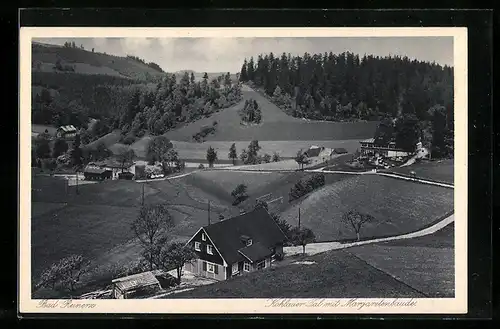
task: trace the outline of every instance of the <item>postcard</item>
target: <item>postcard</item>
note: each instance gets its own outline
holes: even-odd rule
[[[312,313],[323,314],[464,314],[467,310],[467,28],[118,28],[20,27],[20,110],[19,311],[23,314],[39,313],[260,314]]]

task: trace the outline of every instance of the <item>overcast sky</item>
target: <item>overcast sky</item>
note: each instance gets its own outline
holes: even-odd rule
[[[311,54],[329,52],[338,53],[349,51],[360,55],[369,54],[382,56],[393,55],[407,56],[412,59],[437,63],[443,65],[453,66],[453,37],[327,37],[323,38],[91,38],[37,39],[33,41],[61,45],[68,41],[73,41],[78,45],[82,44],[88,50],[95,48],[95,52],[103,52],[120,56],[131,55],[137,56],[148,62],[154,62],[160,65],[165,71],[170,72],[188,69],[200,72],[239,72],[244,59],[254,55],[255,59],[258,54],[271,52],[280,55],[284,52],[294,55],[301,55],[307,52]]]

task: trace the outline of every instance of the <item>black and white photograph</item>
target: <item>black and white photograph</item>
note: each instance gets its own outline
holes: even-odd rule
[[[21,82],[25,162],[25,210],[21,214],[22,271],[21,278],[23,296],[35,311],[98,312],[101,302],[115,312],[119,305],[158,305],[151,308],[170,312],[160,305],[195,307],[200,313],[219,310],[243,312],[242,300],[261,304],[246,309],[275,312],[343,311],[360,312],[377,309],[387,312],[439,312],[442,308],[452,312],[466,311],[466,189],[466,74],[465,68],[464,29],[385,33],[372,29],[349,33],[287,33],[230,29],[202,32],[139,32],[59,29],[55,32],[33,29],[24,41],[30,57]]]

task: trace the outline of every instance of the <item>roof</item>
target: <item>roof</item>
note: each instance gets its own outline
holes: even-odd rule
[[[348,151],[344,148],[334,148],[334,149],[333,151],[337,153],[348,153]]]
[[[318,156],[321,152],[321,149],[319,148],[310,148],[310,149],[306,151],[306,155],[309,157],[314,157]]]
[[[375,138],[370,138],[368,139],[366,139],[359,142],[361,143],[373,143],[375,142]]]
[[[76,128],[72,125],[68,125],[64,126],[61,126],[57,129],[64,131],[65,132],[76,132]]]
[[[272,250],[269,248],[263,245],[262,243],[258,242],[259,243],[254,243],[249,246],[239,249],[238,252],[244,256],[244,257],[252,262],[257,262],[255,261],[261,260],[268,256],[272,255]]]
[[[85,173],[101,174],[105,172],[107,170],[103,168],[96,166],[89,165],[85,167],[84,172]]]
[[[111,282],[119,289],[123,292],[132,290],[143,287],[159,284],[159,282],[156,278],[152,272],[145,272],[129,276],[116,279]]]
[[[96,165],[100,166],[100,167],[117,168],[121,169],[122,167],[122,163],[113,158],[109,158],[104,160],[96,162]],[[128,168],[132,166],[134,164],[131,162],[126,162],[123,167],[126,168]]]
[[[203,227],[208,236],[217,249],[221,254],[225,261],[229,264],[246,259],[239,252],[239,250],[245,249],[246,245],[240,236],[245,235],[251,238],[254,244],[259,244],[264,247],[268,248],[273,247],[277,244],[285,241],[286,237],[274,220],[264,208],[260,207],[252,211]],[[252,253],[251,249],[249,252]]]

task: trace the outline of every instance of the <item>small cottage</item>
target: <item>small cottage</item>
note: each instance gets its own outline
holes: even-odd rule
[[[197,254],[198,258],[192,262],[185,265],[184,269],[197,275],[220,280],[225,280],[236,276],[270,267],[276,256],[283,256],[283,245],[287,239],[285,235],[265,208],[260,207],[249,212],[200,228],[187,243]]]
[[[320,154],[324,149],[324,147],[320,147],[318,146],[312,145],[305,153],[308,158],[314,157],[318,157]]]
[[[111,179],[112,177],[112,173],[111,171],[92,164],[90,164],[85,167],[84,172],[84,176],[85,180],[100,180]]]
[[[77,129],[72,125],[67,125],[65,126],[60,126],[57,130],[56,136],[59,138],[69,139],[73,139],[76,137],[77,133]]]
[[[108,159],[96,162],[94,163],[101,168],[109,171],[112,173],[111,176],[112,179],[119,179],[119,175],[122,173],[129,172],[133,173],[134,171],[134,163],[130,162],[127,162],[123,164],[115,159],[114,158],[110,158]]]
[[[152,272],[145,272],[137,274],[112,280],[112,294],[113,298],[118,299],[125,299],[147,297],[157,292],[162,289],[159,281]]]

